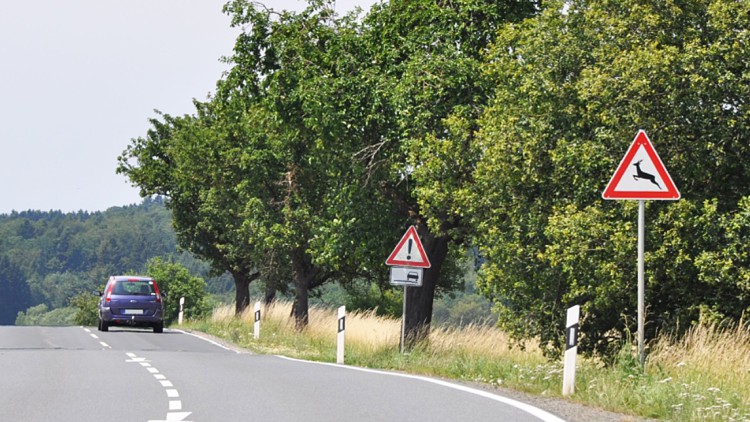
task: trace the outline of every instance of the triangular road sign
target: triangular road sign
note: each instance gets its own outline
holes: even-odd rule
[[[665,167],[645,132],[640,130],[634,140],[601,196],[605,199],[664,200],[678,200],[681,196]]]
[[[431,264],[425,252],[422,244],[416,230],[415,226],[411,226],[406,232],[401,239],[386,261],[386,265],[395,266],[426,268],[430,268]]]

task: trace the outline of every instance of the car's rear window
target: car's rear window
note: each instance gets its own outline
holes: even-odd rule
[[[111,294],[120,295],[142,295],[147,296],[155,294],[153,281],[116,281]]]

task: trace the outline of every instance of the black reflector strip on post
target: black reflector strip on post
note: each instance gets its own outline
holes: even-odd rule
[[[261,312],[262,311],[259,310],[255,311],[255,322],[256,322],[260,321],[261,317]]]
[[[345,317],[341,317],[343,318],[339,318],[338,323],[338,333],[345,331]]]
[[[572,348],[577,346],[577,340],[579,327],[578,323],[566,328],[566,345],[565,350],[568,350]]]

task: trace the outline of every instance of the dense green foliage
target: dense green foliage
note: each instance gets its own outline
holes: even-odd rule
[[[73,325],[76,321],[77,314],[76,309],[69,307],[65,307],[49,310],[48,306],[44,304],[29,307],[25,312],[19,312],[14,325],[31,325],[54,326],[62,326]]]
[[[94,326],[98,324],[98,304],[100,297],[97,295],[89,293],[81,293],[71,299],[71,306],[75,308],[76,312],[74,318],[75,325],[88,326]]]
[[[737,320],[750,309],[750,292],[747,281],[748,188],[750,184],[750,61],[750,3],[720,0],[689,0],[681,1],[579,1],[553,3],[537,18],[503,28],[485,66],[495,85],[492,104],[482,117],[478,146],[483,152],[474,174],[476,183],[464,204],[477,228],[476,243],[487,262],[482,272],[482,289],[496,301],[502,325],[520,337],[539,335],[545,345],[559,346],[567,306],[582,304],[583,350],[604,352],[619,349],[621,339],[635,330],[637,206],[634,201],[603,201],[600,194],[638,129],[646,130],[684,197],[680,202],[648,202],[646,208],[647,336],[651,339],[658,330],[682,330],[701,317]]]
[[[209,311],[206,300],[206,282],[198,277],[191,275],[185,267],[180,264],[166,261],[159,257],[151,259],[147,264],[146,274],[155,279],[162,293],[165,307],[164,321],[166,325],[177,320],[180,309],[179,299],[184,298],[184,319],[204,317]]]
[[[236,0],[225,6],[235,25],[243,28],[229,62],[234,66],[217,85],[216,96],[206,103],[196,103],[197,115],[177,118],[164,114],[145,138],[134,139],[120,158],[119,170],[149,195],[158,193],[169,196],[181,245],[199,255],[211,259],[218,269],[228,270],[240,260],[247,260],[240,273],[258,270],[266,282],[290,279],[295,293],[295,316],[299,326],[306,325],[309,291],[333,279],[347,285],[365,279],[382,285],[385,277],[381,262],[407,225],[416,224],[433,266],[425,272],[422,288],[408,290],[406,322],[409,337],[420,337],[428,333],[436,291],[458,287],[456,259],[461,256],[466,230],[462,217],[451,209],[453,194],[472,182],[468,169],[475,155],[468,154],[475,121],[489,93],[479,68],[481,55],[503,22],[517,20],[535,12],[535,1],[462,1],[447,3],[394,1],[377,5],[363,19],[355,15],[337,16],[326,1],[313,1],[302,12],[274,11],[254,2]],[[248,305],[238,284],[237,312]]]
[[[698,319],[737,321],[750,307],[750,250],[745,241],[750,230],[750,141],[750,75],[750,3],[731,0],[613,1],[393,1],[376,4],[365,16],[337,16],[325,1],[313,1],[301,12],[276,12],[252,1],[234,0],[225,6],[235,25],[241,27],[228,74],[218,82],[215,97],[196,105],[196,115],[155,119],[146,137],[134,139],[120,158],[120,170],[147,195],[168,195],[180,244],[235,277],[238,312],[248,305],[248,284],[258,275],[272,291],[291,281],[298,325],[306,325],[309,292],[329,281],[338,281],[371,303],[387,273],[381,262],[407,225],[415,224],[434,267],[425,272],[422,288],[407,290],[406,326],[415,338],[429,331],[435,294],[460,286],[461,258],[469,246],[477,248],[484,264],[478,275],[481,291],[493,301],[502,326],[519,339],[537,338],[550,354],[560,348],[566,307],[582,304],[582,349],[612,355],[635,328],[636,203],[603,200],[600,194],[637,130],[646,129],[683,195],[682,201],[647,203],[647,266],[648,339],[661,329],[679,332]],[[392,308],[394,301],[383,293],[381,303]]]

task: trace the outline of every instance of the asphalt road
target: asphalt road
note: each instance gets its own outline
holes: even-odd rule
[[[438,380],[344,366],[292,360],[280,357],[237,352],[188,333],[172,330],[157,334],[145,330],[112,328],[110,332],[99,332],[93,327],[22,327],[0,326],[0,421],[119,421],[130,422],[167,421],[237,422],[256,421],[350,422],[355,421],[514,421],[562,421],[557,417],[528,405],[493,394]]]

